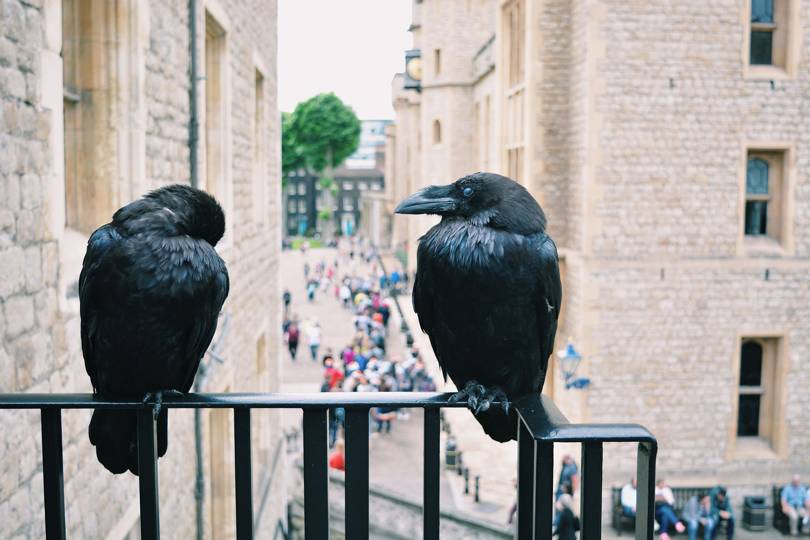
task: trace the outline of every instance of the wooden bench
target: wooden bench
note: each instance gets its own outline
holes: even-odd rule
[[[623,530],[628,530],[633,531],[635,527],[635,516],[629,516],[625,515],[621,503],[621,491],[622,487],[612,487],[612,525],[619,536]],[[709,493],[711,487],[671,487],[675,501],[674,508],[676,515],[680,518],[684,508],[689,500],[694,496],[698,496],[702,493]]]

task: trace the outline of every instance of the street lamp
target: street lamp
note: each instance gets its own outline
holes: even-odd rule
[[[582,359],[581,354],[575,348],[570,337],[565,348],[557,352],[557,355],[567,389],[574,388],[581,389],[590,385],[590,379],[583,377],[575,378],[575,373]]]

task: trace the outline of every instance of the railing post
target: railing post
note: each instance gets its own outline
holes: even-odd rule
[[[41,414],[42,449],[43,459],[43,479],[45,514],[46,536],[47,540],[62,540],[66,539],[64,507],[63,454],[61,422],[61,409],[48,409],[42,408]]]
[[[535,488],[534,484],[535,464],[535,441],[524,422],[518,419],[518,464],[517,479],[518,483],[516,539],[527,539],[532,536],[534,525],[534,494]],[[545,526],[541,522],[540,527]]]
[[[553,502],[553,467],[554,463],[553,450],[553,443],[545,441],[536,441],[536,448],[534,504],[534,536],[535,540],[551,540],[552,536]]]
[[[582,442],[582,454],[581,513],[581,540],[598,540],[601,536],[601,522],[603,446],[601,442]]]
[[[347,408],[345,417],[346,421],[345,474],[345,526],[346,538],[368,538],[369,534],[369,408]]]
[[[327,467],[327,410],[323,408],[304,409],[303,415],[304,431],[304,531],[306,540],[320,540],[329,538],[328,474]]]
[[[654,511],[654,492],[657,446],[655,442],[643,442],[638,444],[637,463],[637,509],[635,525],[635,540],[646,540],[653,537]]]
[[[236,508],[236,528],[237,538],[241,540],[252,540],[253,534],[252,479],[251,450],[251,411],[247,408],[235,408],[234,413],[235,441],[234,441]]]
[[[440,470],[440,422],[438,409],[424,409],[424,454],[423,487],[423,540],[438,540],[440,527],[439,518],[439,508],[440,486],[439,478]]]
[[[138,430],[138,460],[141,538],[145,540],[158,540],[160,536],[159,523],[159,503],[156,436],[156,420],[153,407],[146,407],[136,411]]]

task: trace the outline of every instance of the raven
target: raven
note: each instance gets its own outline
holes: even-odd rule
[[[96,395],[106,399],[155,399],[158,424],[157,444],[160,457],[167,451],[167,411],[160,408],[162,392],[189,392],[199,364],[215,332],[218,315],[229,291],[229,278],[225,264],[213,248],[224,234],[225,219],[222,209],[213,197],[200,190],[184,185],[170,185],[153,191],[116,211],[111,222],[99,228],[90,236],[79,280],[82,349],[86,368]],[[94,411],[89,428],[89,437],[103,466],[116,475],[127,470],[138,475],[136,411],[100,410]]]
[[[522,185],[501,175],[477,172],[446,186],[430,186],[403,200],[394,211],[400,214],[438,214],[442,220],[420,238],[417,254],[417,271],[413,289],[413,304],[422,328],[428,335],[446,380],[448,374],[459,390],[453,400],[466,399],[488,436],[500,442],[516,439],[517,418],[507,403],[521,396],[542,391],[549,356],[553,349],[562,296],[556,245],[545,232],[546,218],[540,206]],[[501,402],[502,408],[490,407],[495,400]]]

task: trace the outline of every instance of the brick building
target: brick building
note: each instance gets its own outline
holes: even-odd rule
[[[765,493],[768,485],[787,481],[793,471],[810,475],[810,396],[806,391],[810,369],[810,177],[810,1],[645,2],[542,0],[416,0],[413,6],[413,40],[420,59],[394,81],[393,96],[396,118],[386,184],[394,201],[427,184],[448,182],[476,170],[498,171],[523,183],[543,205],[560,252],[565,297],[557,348],[570,336],[584,356],[579,372],[593,381],[586,390],[567,390],[553,362],[545,389],[574,421],[643,423],[660,438],[659,469],[674,485],[729,485],[736,502],[742,494]],[[394,216],[393,245],[408,252],[409,271],[414,269],[416,240],[435,219]],[[625,482],[632,472],[632,452],[610,449],[605,454],[605,484]]]
[[[226,212],[227,234],[217,249],[228,264],[232,285],[214,341],[221,364],[207,357],[197,381],[199,391],[270,391],[278,388],[280,201],[276,64],[276,1],[2,0],[0,6],[0,314],[0,392],[90,392],[80,347],[77,281],[88,233],[109,220],[114,210],[153,188],[170,183],[195,183],[216,195]],[[174,538],[228,538],[234,535],[232,416],[229,410],[201,410],[201,432],[195,433],[193,411],[171,411],[169,453],[159,461],[164,535]],[[127,539],[139,529],[137,478],[129,474],[112,476],[98,462],[86,436],[91,411],[63,412],[65,499],[68,537]],[[0,537],[44,538],[39,412],[6,410],[0,416]],[[269,537],[284,514],[284,467],[272,468],[282,440],[275,416],[261,412],[254,416],[254,501],[264,501],[262,493],[274,493],[254,514],[261,517],[259,535]],[[197,59],[196,108],[190,105],[191,27],[196,26],[194,55]],[[196,480],[203,480],[202,498],[194,498]],[[196,148],[196,177],[191,177],[192,148]],[[192,126],[198,126],[198,145],[190,137]],[[201,437],[202,456],[195,453],[195,439]]]

